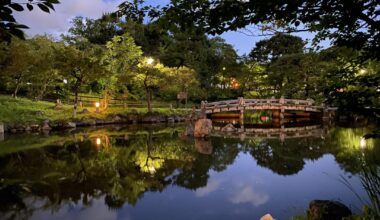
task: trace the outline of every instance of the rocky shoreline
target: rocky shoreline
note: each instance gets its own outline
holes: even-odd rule
[[[3,124],[3,132],[8,133],[35,132],[55,130],[61,130],[70,129],[78,127],[84,127],[101,125],[124,124],[141,124],[174,123],[184,122],[187,118],[185,116],[173,115],[168,116],[159,114],[128,114],[126,115],[119,114],[115,115],[110,115],[103,119],[96,118],[92,118],[76,119],[60,121],[50,121],[48,118],[41,123],[32,123],[24,122],[26,123],[8,124]]]

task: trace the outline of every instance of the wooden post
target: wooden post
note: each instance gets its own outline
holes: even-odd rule
[[[285,101],[283,96],[282,95],[279,101],[280,105],[281,103],[280,118],[280,122],[281,128],[283,128],[284,122],[284,118],[285,108],[284,103],[285,105]]]
[[[4,128],[4,124],[0,122],[0,141],[3,141],[4,139],[4,135],[5,129]]]

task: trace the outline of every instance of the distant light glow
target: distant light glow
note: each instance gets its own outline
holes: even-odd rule
[[[101,145],[101,139],[98,137],[96,140],[96,144],[99,145]]]
[[[96,102],[95,105],[96,108],[99,108],[100,107],[100,103],[98,102]]]
[[[368,71],[365,69],[360,69],[359,72],[359,74],[364,74]]]
[[[147,64],[149,65],[153,64],[154,60],[153,58],[149,57],[147,60]]]
[[[68,83],[67,79],[63,79],[63,83],[66,84]]]

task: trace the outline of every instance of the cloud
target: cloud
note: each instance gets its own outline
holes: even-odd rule
[[[201,188],[197,189],[195,193],[197,197],[203,197],[217,190],[220,186],[222,182],[221,180],[213,179],[211,179],[208,183],[206,187]]]
[[[117,7],[123,0],[103,1],[105,0],[62,0],[61,3],[55,6],[55,11],[53,11],[49,14],[42,11],[37,7],[32,11],[30,12],[26,10],[22,12],[15,13],[15,18],[19,23],[27,25],[30,29],[26,30],[26,32],[29,36],[40,35],[47,33],[58,37],[61,33],[65,33],[71,26],[70,22],[74,17],[79,16],[87,17],[95,19],[100,17],[103,13],[115,11]]]
[[[246,187],[242,187],[240,190],[236,190],[238,191],[230,200],[231,202],[235,204],[246,203],[250,203],[256,207],[264,204],[269,200],[269,196],[268,195],[263,193],[257,192],[251,187],[249,186],[244,186]]]

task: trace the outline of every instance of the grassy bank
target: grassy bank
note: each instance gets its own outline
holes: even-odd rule
[[[55,103],[42,101],[33,101],[28,99],[22,98],[15,99],[9,96],[0,95],[0,122],[7,124],[37,123],[40,123],[47,118],[51,121],[60,121],[64,120],[67,121],[72,120],[73,105],[64,105],[62,109],[55,109]],[[119,114],[126,115],[132,113],[142,114],[142,115],[147,113],[147,108],[134,108],[112,107],[105,110],[101,108],[100,113],[95,113],[95,107],[85,108],[90,111],[87,113],[81,113],[83,109],[82,108],[78,108],[77,120],[88,119],[86,118],[99,119],[103,119],[113,115],[117,115]],[[153,113],[166,116],[173,115],[181,116],[188,113],[190,109],[155,108],[157,109],[153,109]]]

